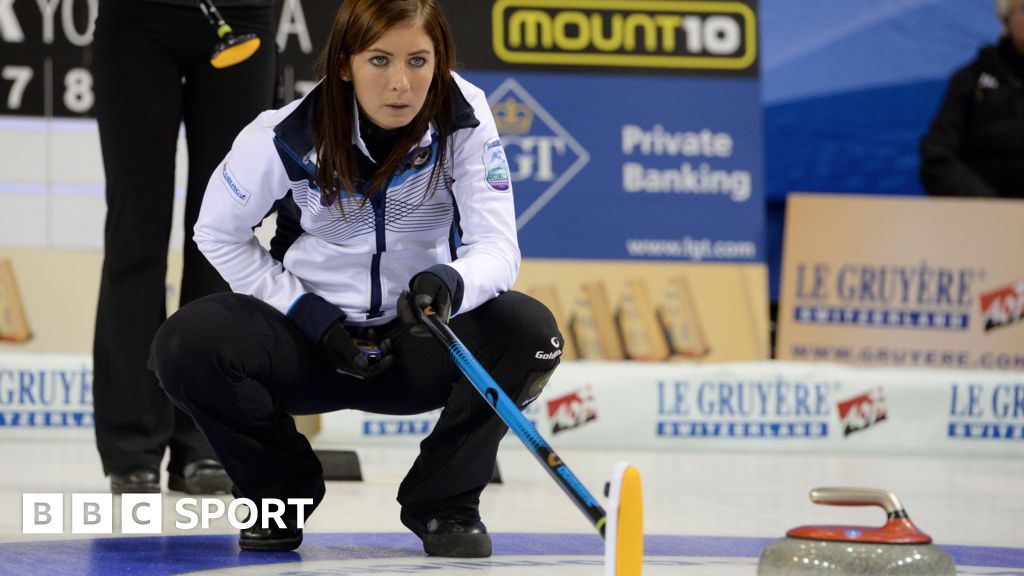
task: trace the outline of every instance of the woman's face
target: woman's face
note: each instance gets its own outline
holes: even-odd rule
[[[350,61],[351,71],[341,71],[342,79],[351,79],[359,106],[372,122],[384,129],[400,128],[410,123],[424,105],[434,74],[435,56],[433,43],[419,21],[395,26],[386,32],[366,50],[352,56]]]

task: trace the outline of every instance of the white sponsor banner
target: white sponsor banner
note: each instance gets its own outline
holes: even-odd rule
[[[554,448],[597,448],[602,449],[812,452],[906,454],[1024,454],[1024,373],[861,368],[827,364],[772,362],[712,365],[584,362],[565,362],[559,367],[543,394],[524,412]],[[387,416],[344,411],[323,415],[316,444],[326,446],[391,445],[416,446],[431,429],[440,412],[416,416]],[[519,444],[513,438],[504,445]]]
[[[0,355],[0,439],[19,438],[45,438],[92,437],[94,424],[92,387],[93,383],[92,358],[88,355],[5,353]]]
[[[1024,455],[1024,372],[868,368],[793,362],[707,364],[572,361],[562,363],[541,396],[523,411],[553,447],[628,450],[670,450],[816,452],[842,453]],[[0,439],[91,437],[93,425],[91,356],[84,355],[2,353],[0,357]],[[345,410],[321,415],[320,432],[312,439],[315,447],[415,446],[431,431],[440,410],[416,416],[390,416]],[[515,438],[504,445],[518,446]]]

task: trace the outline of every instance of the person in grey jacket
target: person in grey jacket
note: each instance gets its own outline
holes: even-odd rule
[[[240,547],[251,550],[289,550],[301,545],[302,523],[324,496],[323,471],[307,439],[296,430],[292,415],[351,409],[390,414],[413,414],[444,408],[398,492],[402,523],[422,539],[425,552],[436,556],[487,557],[492,545],[478,511],[480,496],[492,475],[498,445],[507,428],[415,318],[415,307],[432,306],[521,408],[537,398],[559,361],[562,335],[546,306],[512,289],[520,265],[510,173],[485,93],[452,71],[455,53],[446,21],[436,0],[347,0],[339,10],[321,61],[324,78],[304,99],[262,114],[241,132],[211,179],[195,231],[196,244],[232,287],[233,293],[212,295],[187,305],[165,322],[154,343],[150,363],[169,396],[198,422],[234,482],[236,495],[256,501],[310,499],[313,506],[287,509],[282,525],[258,523],[240,533]],[[278,261],[254,238],[253,227],[289,192],[297,206],[300,232]]]
[[[1004,34],[997,45],[982,48],[975,60],[955,73],[950,80],[946,95],[928,133],[921,142],[921,180],[928,194],[938,196],[1024,198],[1024,0],[995,0],[996,11],[1004,25]]]

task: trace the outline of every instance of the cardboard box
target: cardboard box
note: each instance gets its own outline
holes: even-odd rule
[[[31,332],[28,325],[25,309],[15,280],[13,268],[9,260],[0,260],[0,340],[19,342],[28,341],[31,337]]]

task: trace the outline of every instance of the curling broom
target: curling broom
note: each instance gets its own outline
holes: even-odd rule
[[[638,576],[642,573],[643,553],[642,489],[639,472],[636,468],[622,462],[617,465],[613,479],[609,486],[610,512],[606,512],[520,410],[458,338],[447,324],[429,307],[416,309],[420,320],[447,349],[455,363],[470,382],[492,407],[503,421],[519,438],[552,478],[591,522],[605,540],[605,576]]]

